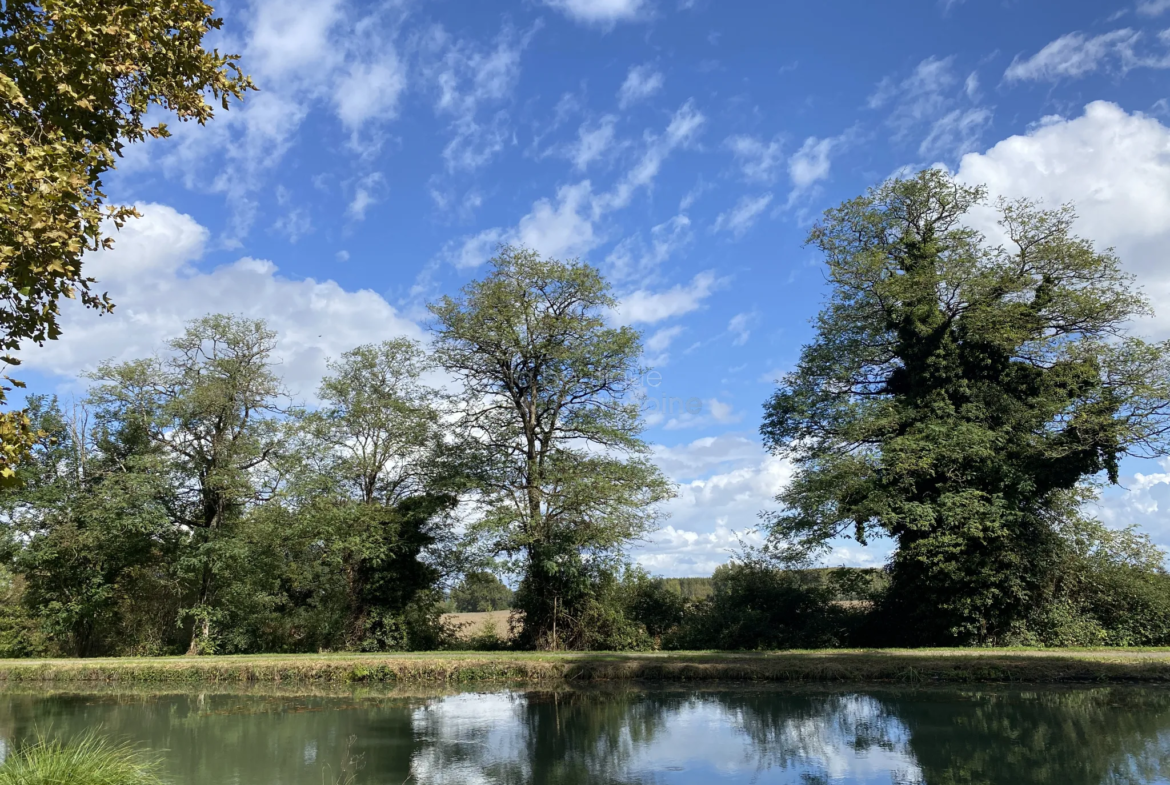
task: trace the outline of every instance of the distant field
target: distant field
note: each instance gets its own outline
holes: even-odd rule
[[[494,624],[497,634],[502,638],[507,638],[509,634],[509,628],[510,610],[470,613],[456,613],[444,614],[442,618],[444,622],[452,623],[460,627],[459,638],[468,639],[481,632],[487,626]]]

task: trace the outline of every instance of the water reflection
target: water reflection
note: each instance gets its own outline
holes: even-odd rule
[[[363,758],[357,785],[545,785],[625,785],[725,783],[992,785],[1141,785],[1170,782],[1170,692],[1155,688],[1104,688],[1065,690],[888,690],[623,688],[546,691],[503,691],[410,697],[364,693],[340,695],[186,694],[165,695],[0,693],[0,751],[42,727],[67,736],[95,726],[120,739],[133,739],[164,753],[169,775],[176,784],[292,785],[330,783],[352,754]]]

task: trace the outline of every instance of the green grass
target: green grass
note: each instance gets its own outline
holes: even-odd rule
[[[156,763],[145,757],[134,747],[123,745],[114,745],[93,734],[89,734],[71,742],[43,738],[11,753],[0,767],[0,785],[160,785],[161,781],[156,774]]]
[[[485,682],[640,681],[881,682],[909,684],[995,682],[1057,683],[1170,682],[1170,649],[935,649],[931,650],[836,650],[751,653],[705,652],[637,653],[532,653],[443,652],[400,654],[256,655],[202,657],[0,660],[0,683],[181,684],[306,684],[455,685]]]

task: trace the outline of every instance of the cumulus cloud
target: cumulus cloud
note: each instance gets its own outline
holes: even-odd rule
[[[557,10],[574,20],[589,25],[611,27],[618,22],[640,20],[649,10],[649,0],[544,0],[544,4]]]
[[[1054,81],[1079,78],[1103,68],[1112,68],[1122,73],[1137,68],[1170,68],[1170,54],[1166,51],[1170,43],[1170,36],[1165,32],[1160,35],[1156,50],[1138,51],[1143,37],[1141,32],[1126,28],[1090,37],[1078,32],[1069,33],[1051,42],[1034,55],[1026,58],[1017,56],[1003,75],[1006,82],[1036,81]]]
[[[568,258],[584,254],[596,246],[600,240],[595,233],[590,211],[593,197],[591,183],[587,180],[576,184],[560,187],[555,200],[541,199],[534,203],[531,211],[523,217],[515,228],[507,230],[497,228],[487,229],[447,249],[447,257],[457,268],[468,268],[479,266],[489,259],[500,244],[509,244],[529,247],[549,257]]]
[[[743,236],[755,223],[768,207],[774,197],[770,192],[756,196],[744,196],[730,209],[718,215],[713,227],[714,231],[719,232],[726,231],[738,238]]]
[[[640,289],[622,297],[613,314],[613,320],[618,323],[629,325],[642,323],[652,324],[689,313],[699,309],[705,299],[711,295],[722,283],[711,271],[698,273],[688,284],[678,284],[664,291],[652,292],[645,289]]]
[[[654,457],[666,473],[678,482],[678,496],[665,505],[670,524],[651,537],[649,542],[635,553],[636,560],[649,570],[660,574],[701,576],[710,574],[744,544],[757,545],[763,541],[760,535],[750,533],[759,523],[759,512],[774,506],[774,498],[792,477],[792,467],[787,461],[767,455],[759,444],[742,436],[728,434],[714,437],[705,437],[674,448],[656,447]]]
[[[1170,335],[1170,268],[1166,263],[1166,249],[1170,247],[1170,129],[1156,119],[1137,113],[1130,114],[1111,102],[1093,102],[1077,118],[1048,117],[1026,134],[1013,136],[980,153],[966,154],[957,170],[958,177],[966,182],[986,184],[993,195],[1039,199],[1051,207],[1074,201],[1080,216],[1075,229],[1101,247],[1115,247],[1127,269],[1134,273],[1159,314],[1155,322],[1142,327],[1159,335]],[[988,221],[985,230],[995,231],[994,224]]]
[[[648,98],[661,90],[664,84],[664,76],[652,63],[638,66],[631,67],[618,93],[619,108],[625,109]]]
[[[1104,496],[1089,507],[1103,523],[1116,529],[1136,525],[1162,547],[1170,546],[1170,459],[1162,459],[1160,472],[1140,473],[1122,479],[1123,489],[1108,489]]]
[[[86,274],[96,277],[117,305],[114,313],[99,317],[68,302],[62,309],[63,337],[27,354],[24,367],[72,379],[106,359],[122,361],[147,355],[162,348],[166,340],[180,334],[186,322],[213,312],[232,313],[263,319],[280,334],[276,357],[286,382],[295,393],[308,397],[327,368],[324,361],[358,345],[397,336],[424,338],[421,327],[400,315],[382,296],[370,290],[348,291],[333,281],[297,280],[281,276],[273,262],[248,257],[208,270],[199,265],[209,241],[209,232],[190,217],[162,204],[139,204],[143,217],[130,222],[117,234],[114,250],[92,253],[86,260]]]

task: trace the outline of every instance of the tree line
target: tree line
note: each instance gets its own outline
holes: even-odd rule
[[[653,531],[674,488],[649,459],[639,409],[640,335],[606,320],[616,303],[604,276],[588,264],[547,259],[526,248],[501,248],[486,276],[433,303],[430,345],[399,339],[355,348],[330,362],[312,406],[294,405],[274,369],[277,337],[259,320],[215,314],[193,322],[157,356],[97,367],[85,398],[68,408],[45,396],[30,396],[27,415],[38,438],[0,502],[5,602],[0,613],[0,647],[7,653],[125,654],[414,649],[456,645],[440,618],[444,590],[466,575],[451,599],[504,604],[494,570],[515,576],[513,646],[538,649],[725,648],[855,645],[1152,644],[1170,641],[1170,589],[1161,551],[1137,530],[1109,530],[1083,512],[1101,482],[1116,482],[1122,456],[1166,454],[1170,348],[1131,336],[1126,326],[1149,308],[1115,255],[1073,235],[1071,209],[1043,210],[1026,202],[997,204],[1006,243],[994,245],[968,224],[985,195],[935,170],[884,185],[827,213],[809,238],[825,254],[831,290],[812,342],[765,406],[764,441],[798,469],[766,526],[767,545],[741,554],[704,585],[653,579],[630,564],[629,545]],[[883,572],[804,569],[841,538],[892,540],[893,557]]]

